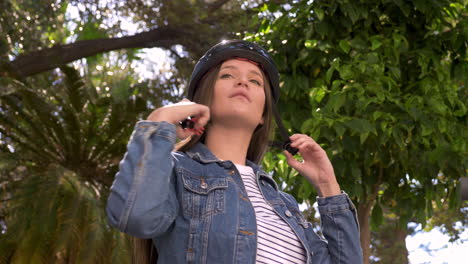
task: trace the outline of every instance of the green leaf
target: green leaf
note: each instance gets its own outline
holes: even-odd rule
[[[374,121],[380,118],[384,113],[379,111],[376,111],[372,114],[373,118]]]
[[[305,134],[309,134],[309,132],[313,130],[314,124],[314,119],[308,119],[304,122],[303,123],[301,127],[301,132]]]
[[[348,3],[344,3],[343,6],[343,10],[346,15],[350,18],[353,24],[360,18],[360,14],[359,14],[357,9],[356,9],[354,4]]]
[[[330,24],[324,21],[325,22],[318,23],[320,24],[315,24],[315,28],[318,34],[319,32],[320,36],[320,37],[324,37],[328,35],[330,30],[329,25]]]
[[[101,25],[100,21],[98,21],[88,20],[82,27],[82,31],[79,31],[78,35],[77,40],[86,40],[103,38],[107,38],[108,36],[107,32],[102,28],[99,26]]]
[[[372,52],[367,54],[366,59],[368,63],[374,66],[376,66],[375,64],[379,63],[380,61],[379,62],[379,57],[377,53],[376,52]]]
[[[432,217],[433,213],[432,199],[427,199],[426,202],[426,206],[425,206],[426,211],[426,215],[428,218]]]
[[[348,53],[350,51],[351,47],[350,43],[348,42],[350,41],[345,40],[341,40],[339,43],[340,48],[346,53]]]
[[[352,130],[357,133],[375,132],[375,128],[368,120],[356,118],[345,122],[345,125],[349,127]]]
[[[350,43],[351,47],[355,48],[356,49],[361,49],[361,50],[366,48],[367,47],[366,42],[359,36],[357,36],[351,40]]]
[[[447,107],[446,106],[441,99],[442,98],[435,97],[431,97],[429,100],[429,104],[434,111],[439,114],[444,115],[445,115],[447,111]]]
[[[330,83],[332,77],[335,70],[335,66],[334,68],[333,66],[329,68],[326,73],[325,79],[327,83]]]
[[[324,11],[320,8],[315,8],[314,11],[320,21],[322,21],[324,17]]]
[[[331,109],[334,112],[338,112],[340,109],[344,104],[346,100],[346,93],[344,92],[339,92],[331,95],[330,94],[330,98],[327,103],[327,109]]]
[[[360,142],[362,146],[363,144],[367,138],[369,134],[368,132],[364,132],[366,133],[361,133],[360,136]]]
[[[312,88],[311,93],[310,91],[309,95],[312,99],[318,103],[320,103],[324,97],[326,93],[326,87],[318,87],[316,88]]]
[[[344,134],[346,130],[345,125],[344,127],[341,123],[335,122],[334,121],[333,127],[335,130],[338,137],[344,136],[342,135]]]
[[[340,77],[344,80],[348,80],[353,78],[354,74],[353,70],[352,69],[352,65],[343,65],[337,69],[339,71],[340,75]]]
[[[311,195],[313,192],[311,184],[307,181],[305,177],[301,177],[302,185],[302,196],[301,198],[305,200],[309,200],[311,197]]]
[[[392,74],[396,79],[400,79],[401,77],[401,72],[399,68],[398,67],[388,66],[389,69]]]
[[[407,50],[408,48],[408,43],[405,37],[401,34],[397,32],[394,32],[392,35],[393,40],[394,44],[395,47],[401,52],[403,52]]]
[[[369,40],[371,40],[371,50],[375,50],[379,48],[382,44],[382,43],[379,39],[379,37],[373,37]]]
[[[408,17],[410,13],[410,8],[408,4],[406,4],[404,0],[393,0],[394,3],[396,3],[405,16],[406,17]]]
[[[353,184],[353,196],[360,197],[362,196],[363,189],[361,184],[357,183],[355,184]]]
[[[307,40],[304,42],[304,46],[309,49],[315,48],[317,46],[318,40]]]
[[[371,219],[372,226],[374,230],[378,228],[383,222],[383,212],[379,202],[378,203],[377,201],[372,210]]]
[[[351,174],[355,180],[360,179],[361,177],[361,171],[359,167],[354,167],[354,165],[351,169]]]

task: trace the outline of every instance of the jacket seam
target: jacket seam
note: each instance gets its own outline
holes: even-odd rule
[[[145,168],[144,166],[138,167],[137,165],[137,171],[131,185],[127,199],[127,204],[126,204],[123,212],[119,222],[119,228],[123,230],[127,230],[128,219],[135,202],[136,192],[137,188],[141,183],[144,177]],[[149,153],[151,149],[151,144],[143,144],[144,148],[142,158],[137,163],[137,164],[141,162],[143,165],[147,161]],[[156,131],[159,125],[155,125],[157,126],[151,128],[147,133],[144,133],[146,137],[144,139],[145,141],[148,140],[152,133],[152,132]]]

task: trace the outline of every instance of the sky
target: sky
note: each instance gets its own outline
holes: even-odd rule
[[[406,237],[406,243],[409,254],[409,258],[410,264],[463,264],[468,263],[468,230],[463,233],[461,239],[466,243],[449,243],[449,237],[443,234],[436,228],[429,232],[421,231],[421,227],[419,224],[415,229],[420,231],[414,235]],[[164,72],[167,67],[171,67],[171,60],[166,51],[158,48],[142,49],[140,56],[143,59],[134,63],[133,67],[139,73],[141,78],[152,78],[156,72]],[[137,25],[130,21],[123,19],[121,24],[123,29],[130,35],[135,34],[137,30]],[[79,19],[77,8],[69,4],[67,14],[71,18]],[[414,225],[413,222],[408,225]]]
[[[436,228],[428,232],[420,232],[413,236],[408,236],[406,239],[406,243],[409,254],[409,259],[411,264],[424,264],[428,263],[435,264],[442,264],[446,263],[451,264],[457,264],[468,263],[468,230],[462,234],[461,239],[466,241],[463,243],[449,243],[449,237],[443,234]],[[426,247],[432,251],[428,252],[422,247]],[[416,230],[421,230],[421,226],[419,224]]]

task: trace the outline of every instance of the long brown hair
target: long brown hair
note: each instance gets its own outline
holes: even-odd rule
[[[273,101],[270,83],[265,74],[263,73],[265,97],[265,104],[263,114],[263,124],[259,124],[253,133],[247,153],[247,159],[256,163],[260,163],[264,155],[268,149],[268,145],[272,130]],[[221,63],[206,73],[200,81],[197,88],[192,101],[196,103],[211,106],[213,96],[214,86],[218,76],[221,67]],[[157,251],[154,246],[151,239],[144,239],[134,238],[132,259],[134,264],[149,263],[157,263]],[[204,142],[204,136],[198,136],[194,135],[175,144],[175,151],[180,151],[184,152],[188,150],[198,142]],[[209,132],[209,124],[206,129],[205,134]]]

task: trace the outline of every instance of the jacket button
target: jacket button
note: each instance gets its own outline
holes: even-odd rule
[[[311,256],[314,256],[314,252],[312,250],[310,253]]]
[[[285,214],[287,217],[292,217],[292,213],[288,210],[287,211],[286,209]]]
[[[208,187],[206,183],[207,182],[202,182],[200,186],[202,189],[206,189]]]

